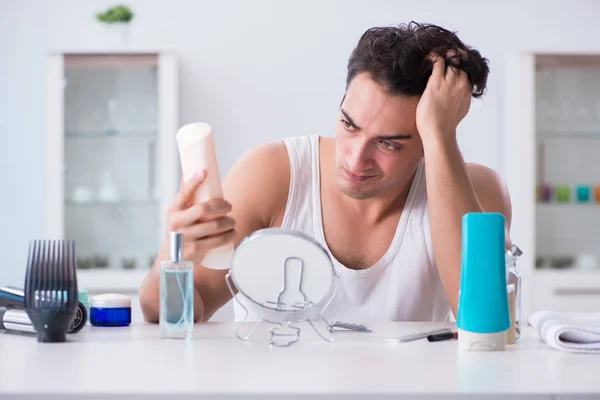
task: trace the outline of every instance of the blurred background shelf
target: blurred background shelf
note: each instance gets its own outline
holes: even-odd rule
[[[69,200],[65,201],[65,205],[72,207],[136,207],[140,206],[149,207],[154,207],[159,206],[159,200],[155,199],[148,199],[144,200],[122,200],[109,202],[101,201],[75,201]]]
[[[65,138],[70,139],[135,139],[135,138],[152,140],[157,138],[157,130],[151,130],[149,131],[91,131],[87,132],[79,131],[76,132],[70,131],[65,132]]]
[[[600,130],[592,130],[588,131],[582,130],[578,130],[576,131],[538,131],[536,135],[537,139],[600,139]]]
[[[560,210],[570,213],[571,212],[577,212],[577,210],[585,210],[586,213],[588,208],[600,207],[600,202],[596,201],[590,201],[588,202],[538,202],[537,207],[545,209],[549,209],[553,211]]]
[[[91,295],[103,293],[123,293],[131,296],[135,314],[139,314],[138,291],[153,262],[165,232],[166,211],[178,188],[179,171],[175,134],[178,128],[178,70],[175,55],[160,52],[132,53],[122,52],[64,53],[47,54],[46,67],[47,96],[46,181],[46,237],[67,238],[76,241],[79,288],[88,290]]]
[[[111,268],[105,269],[81,269],[77,271],[78,282],[79,290],[86,290],[91,294],[111,293],[113,292],[131,295],[136,295],[144,279],[150,271],[150,268],[144,269],[141,268],[130,270]]]
[[[506,94],[506,166],[513,207],[511,232],[511,238],[524,252],[518,264],[523,280],[523,315],[542,308],[564,311],[600,311],[600,211],[600,93],[600,54],[522,52],[511,59],[507,69],[507,81],[511,82]]]
[[[535,274],[535,281],[528,283],[534,297],[535,301],[538,305],[538,309],[545,309],[568,312],[572,311],[589,312],[598,312],[600,303],[600,269],[588,270],[573,268],[565,269],[538,269]]]

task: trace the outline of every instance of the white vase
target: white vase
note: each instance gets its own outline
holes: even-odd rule
[[[107,37],[112,45],[118,47],[128,47],[129,43],[129,39],[130,23],[120,22],[115,23],[103,23],[105,32]]]

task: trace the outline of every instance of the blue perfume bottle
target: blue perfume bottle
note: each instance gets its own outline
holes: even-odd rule
[[[460,350],[477,351],[499,351],[505,349],[507,334],[510,324],[505,261],[505,219],[503,215],[498,213],[468,213],[463,216],[462,223],[462,259],[460,293],[457,323],[458,330],[459,346]]]
[[[168,338],[189,339],[192,335],[194,324],[194,294],[193,263],[188,261],[183,261],[182,257],[183,235],[178,232],[170,232],[170,261],[165,261],[161,263],[160,278],[160,303],[159,316],[160,334],[161,338]]]

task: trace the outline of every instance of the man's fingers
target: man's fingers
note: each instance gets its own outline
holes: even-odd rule
[[[226,214],[232,211],[232,204],[227,201],[223,199],[211,199],[205,203],[205,216],[219,216],[223,214]]]
[[[445,77],[446,80],[450,82],[455,82],[459,80],[461,74],[460,73],[465,71],[463,71],[454,66],[448,66],[446,70]]]
[[[458,82],[466,88],[467,88],[470,94],[472,94],[473,90],[473,86],[468,76],[467,72],[463,71],[465,70],[460,70],[458,76]]]
[[[185,209],[173,213],[169,222],[169,231],[177,231],[181,229],[196,224],[199,220],[209,221],[221,218],[232,210],[231,204],[222,199],[213,199],[201,204],[197,204]]]
[[[459,73],[459,78],[462,82],[463,81],[470,83],[467,72],[463,70],[459,70],[458,75]]]
[[[433,64],[431,78],[438,80],[439,80],[443,79],[444,75],[445,67],[445,62],[443,58],[436,54],[429,55],[429,57],[432,60]]]
[[[195,240],[215,236],[235,229],[235,220],[230,217],[223,217],[218,219],[193,225],[183,229],[181,231],[184,237],[190,240]]]
[[[173,207],[178,210],[185,208],[188,203],[192,200],[193,195],[198,187],[204,180],[206,176],[206,171],[200,171],[193,176],[189,181],[184,184],[182,188],[178,193],[173,203]]]
[[[218,235],[204,238],[199,240],[200,244],[205,248],[212,249],[223,246],[223,245],[234,242],[237,235],[237,230],[230,230]]]
[[[192,225],[204,217],[205,213],[205,206],[200,204],[194,205],[184,210],[173,213],[171,218],[169,222],[169,231],[180,231],[181,229]]]

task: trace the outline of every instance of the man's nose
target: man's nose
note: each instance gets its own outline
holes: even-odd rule
[[[351,172],[358,172],[362,170],[366,170],[372,168],[372,164],[373,164],[368,143],[361,141],[357,141],[348,150],[346,157],[346,162]]]

